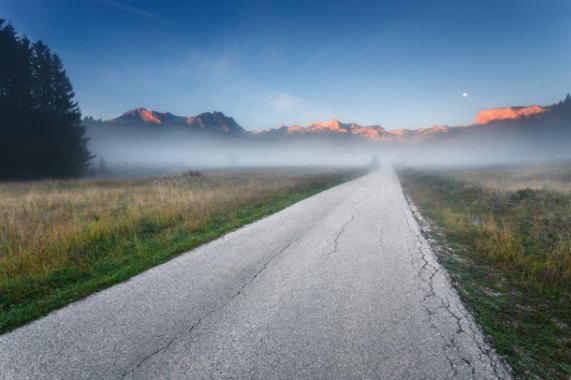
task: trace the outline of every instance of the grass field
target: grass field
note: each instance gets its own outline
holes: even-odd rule
[[[466,169],[441,171],[446,177],[455,179],[467,183],[498,191],[509,192],[528,189],[535,190],[545,190],[560,193],[567,193],[571,192],[571,163],[565,162],[558,163],[542,163],[522,165],[501,166],[489,167],[484,169],[478,168],[468,170]]]
[[[405,191],[428,222],[429,237],[433,240],[439,259],[449,272],[463,299],[473,310],[477,320],[499,353],[504,356],[518,377],[534,379],[570,379],[571,372],[571,164],[560,163],[529,166],[502,167],[464,170],[401,170],[399,174]]]
[[[279,210],[304,198],[362,174],[355,170],[307,169],[281,170],[214,171],[203,175],[171,174],[158,178],[24,182],[0,184],[0,308],[0,332],[4,332],[96,291],[126,279],[183,252],[220,236],[229,231]]]

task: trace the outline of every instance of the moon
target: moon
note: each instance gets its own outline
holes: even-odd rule
[[[469,93],[467,92],[463,92],[462,94],[462,98],[463,97],[465,98],[469,96]]]

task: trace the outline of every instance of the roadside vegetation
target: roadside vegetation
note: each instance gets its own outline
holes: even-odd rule
[[[426,230],[433,241],[439,259],[449,272],[463,299],[473,311],[478,322],[490,338],[495,348],[512,367],[517,377],[528,379],[569,379],[571,375],[571,162],[543,165],[462,170],[401,170],[399,175],[405,191],[418,208],[428,223]]]
[[[179,173],[157,178],[123,179],[96,179],[7,183],[0,184],[0,304],[0,332],[4,332],[96,291],[124,280],[142,271],[237,228],[342,182],[356,177],[362,173],[356,170],[297,169],[293,170],[255,170],[236,172]]]

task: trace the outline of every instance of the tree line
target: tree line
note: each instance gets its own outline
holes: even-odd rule
[[[59,56],[51,51],[49,47],[40,40],[32,44],[28,38],[19,36],[12,25],[0,19],[0,179],[65,178],[81,176],[88,168],[89,161],[93,158],[88,151],[85,130],[81,123],[81,115],[72,86]]]

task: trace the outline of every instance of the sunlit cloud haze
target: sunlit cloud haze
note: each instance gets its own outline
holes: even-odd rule
[[[232,116],[247,129],[259,129],[335,118],[362,124],[380,124],[389,129],[425,127],[436,124],[458,125],[470,123],[481,108],[534,104],[547,105],[559,100],[571,87],[571,2],[567,0],[531,1],[527,0],[439,1],[241,1],[25,0],[3,0],[0,4],[0,14],[33,40],[42,39],[62,56],[84,114],[100,118],[111,118],[138,106],[185,115],[217,110]]]

